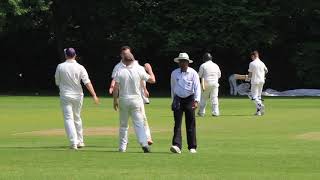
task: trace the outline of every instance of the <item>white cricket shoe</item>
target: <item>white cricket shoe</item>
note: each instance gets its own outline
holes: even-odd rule
[[[181,154],[181,151],[179,147],[177,146],[173,146],[175,145],[171,146],[170,151],[173,153]]]
[[[82,142],[78,144],[77,147],[78,148],[84,148],[85,146],[86,145]]]
[[[204,113],[201,113],[199,112],[197,113],[199,117],[204,117]]]
[[[70,149],[74,150],[78,150],[77,144],[74,144],[70,146]]]
[[[119,152],[124,153],[127,151],[124,149],[119,149]]]
[[[213,112],[212,115],[213,116],[217,117],[221,115],[220,114],[219,112]]]
[[[197,153],[196,149],[193,149],[193,148],[188,151],[191,151],[189,152],[193,154]]]
[[[262,116],[261,111],[258,111],[253,115],[257,116],[261,116],[261,114]]]

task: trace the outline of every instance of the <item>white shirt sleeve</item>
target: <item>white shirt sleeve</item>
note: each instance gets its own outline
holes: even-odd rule
[[[55,76],[55,83],[58,87],[60,84],[60,66],[58,65],[56,69]]]
[[[194,96],[195,100],[195,101],[200,102],[201,92],[200,86],[200,82],[199,77],[197,73],[195,73],[194,78],[194,84],[195,82],[194,86],[195,98]]]
[[[204,77],[203,76],[204,71],[203,73],[204,70],[203,65],[201,65],[199,69],[199,72],[198,73],[200,78]]]
[[[254,69],[252,62],[251,64],[250,62],[248,72],[253,72],[253,68]]]
[[[217,66],[218,72],[218,78],[221,78],[221,71],[219,67],[220,66]]]
[[[150,79],[150,75],[147,73],[146,72],[143,67],[143,69],[140,68],[139,71],[140,76],[141,80],[146,81],[148,81]]]
[[[86,70],[82,65],[81,67],[81,69],[80,74],[81,72],[80,76],[82,81],[85,85],[91,82],[89,78],[88,74]]]
[[[116,75],[119,70],[119,62],[113,69],[112,74],[111,78],[112,76],[112,79],[114,79]]]
[[[117,74],[116,72],[113,78],[115,82],[120,83],[120,79],[119,74],[120,74],[118,70]]]
[[[174,97],[174,93],[175,81],[174,74],[172,71],[171,76],[170,84],[171,86],[171,96],[173,100]]]
[[[264,65],[265,74],[269,73],[268,72],[268,68]]]

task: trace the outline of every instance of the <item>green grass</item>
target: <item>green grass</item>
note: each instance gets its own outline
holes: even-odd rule
[[[222,116],[215,118],[208,114],[203,118],[197,118],[198,154],[189,154],[186,148],[185,131],[183,135],[184,146],[182,155],[170,154],[169,149],[172,135],[173,119],[170,109],[170,99],[162,98],[152,98],[151,104],[146,107],[150,126],[155,130],[159,129],[164,130],[152,133],[155,143],[152,147],[153,154],[143,154],[137,143],[134,135],[130,134],[130,142],[127,153],[117,153],[118,136],[86,136],[86,148],[75,152],[68,149],[68,142],[65,136],[41,136],[18,133],[50,129],[63,129],[63,122],[58,97],[0,97],[0,179],[91,179],[203,179],[296,179],[320,179],[320,141],[309,139],[297,139],[295,136],[310,132],[320,132],[320,98],[269,98],[265,100],[267,111],[266,115],[262,117],[252,116],[254,109],[252,102],[245,98],[220,98]],[[103,98],[100,106],[94,106],[90,98],[86,98],[83,110],[84,128],[105,126],[118,127],[118,113],[113,111],[111,99]]]

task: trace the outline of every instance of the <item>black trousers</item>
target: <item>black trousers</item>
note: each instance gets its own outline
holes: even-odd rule
[[[185,113],[185,120],[187,137],[188,149],[197,148],[196,135],[196,129],[195,114],[195,110],[193,107],[194,100],[194,96],[193,95],[186,98],[182,98],[176,97],[174,101],[180,101],[178,102],[173,102],[173,104],[179,104],[177,108],[172,108],[172,109],[174,113],[174,122],[175,120],[174,129],[174,134],[172,142],[172,145],[178,146],[181,150],[182,146],[182,142],[181,127],[182,122],[183,112]]]

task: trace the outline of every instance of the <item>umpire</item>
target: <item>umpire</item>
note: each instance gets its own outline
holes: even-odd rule
[[[201,90],[199,78],[198,74],[193,68],[189,67],[189,63],[192,63],[193,61],[189,59],[188,53],[180,53],[178,57],[173,60],[179,64],[179,68],[174,70],[171,75],[171,94],[173,99],[172,108],[174,115],[174,119],[175,123],[174,128],[174,133],[172,143],[170,150],[171,152],[180,154],[181,152],[182,144],[181,127],[183,112],[185,113],[185,118],[187,137],[188,148],[191,153],[196,153],[197,146],[196,135],[195,109],[196,109],[200,100],[201,94]]]

